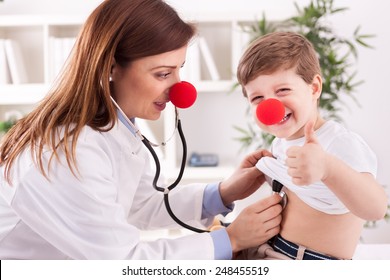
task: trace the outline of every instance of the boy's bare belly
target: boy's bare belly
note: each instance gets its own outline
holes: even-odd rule
[[[290,191],[286,190],[288,201],[287,205],[283,212],[283,217],[280,234],[284,238],[290,241],[327,255],[342,259],[352,259],[357,244],[359,240],[364,221],[350,213],[339,215],[331,215],[315,210],[306,204]]]

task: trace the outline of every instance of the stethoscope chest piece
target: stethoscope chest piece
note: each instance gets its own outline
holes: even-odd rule
[[[286,207],[288,199],[286,194],[283,189],[283,184],[276,180],[272,180],[272,184],[271,184],[273,192],[274,193],[278,193],[282,198],[281,202],[279,203],[281,204],[283,209]]]

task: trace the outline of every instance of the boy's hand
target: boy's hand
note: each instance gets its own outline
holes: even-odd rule
[[[288,173],[292,178],[292,182],[297,185],[308,185],[322,180],[326,177],[327,167],[327,153],[322,148],[314,132],[314,122],[308,122],[305,127],[305,136],[306,140],[304,145],[301,147],[296,146],[288,148],[287,155],[286,164],[288,168]]]

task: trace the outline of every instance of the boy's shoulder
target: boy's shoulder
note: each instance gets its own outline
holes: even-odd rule
[[[346,148],[353,146],[353,144],[367,146],[367,144],[361,136],[354,132],[348,129],[340,123],[333,120],[328,120],[316,131],[316,135],[318,138],[323,148],[327,149],[332,146],[337,145],[337,146],[342,145]]]

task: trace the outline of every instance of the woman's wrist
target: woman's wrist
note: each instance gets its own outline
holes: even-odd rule
[[[227,183],[221,182],[220,182],[219,186],[219,190],[221,198],[221,199],[223,203],[226,207],[230,205],[234,202],[234,200],[230,194],[229,196],[229,188],[225,187],[225,184]]]

